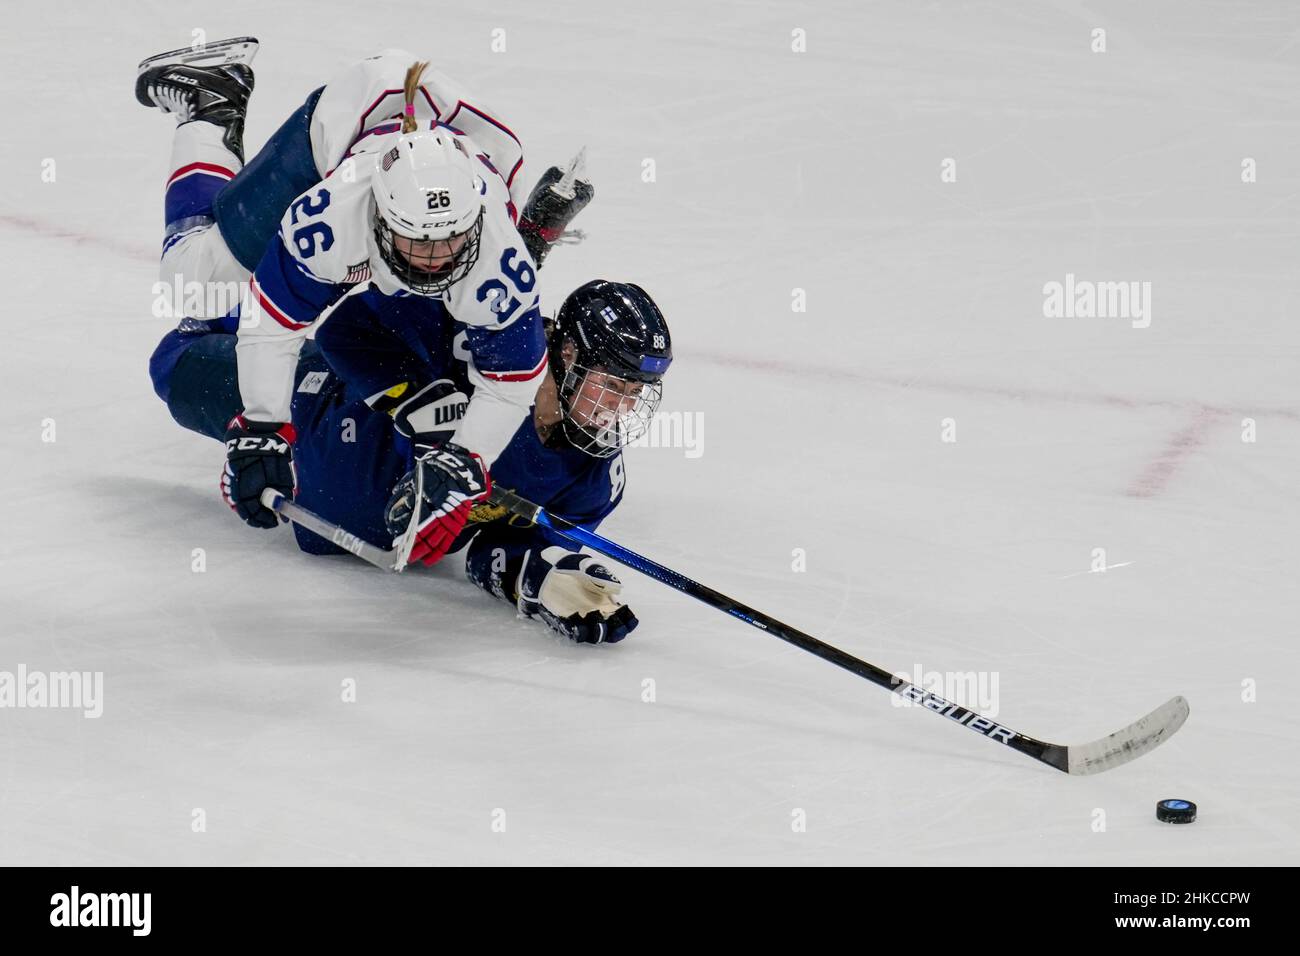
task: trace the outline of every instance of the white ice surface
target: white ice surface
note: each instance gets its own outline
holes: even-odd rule
[[[1167,864],[1300,862],[1300,720],[1296,719],[1300,322],[1300,11],[1291,3],[700,4],[678,0],[618,9],[595,3],[451,5],[395,0],[367,9],[330,0],[304,6],[167,2],[25,6],[1,60],[0,238],[5,297],[0,344],[0,669],[103,671],[104,714],[0,709],[0,863],[558,863]],[[302,556],[287,531],[260,535],[238,524],[216,494],[221,448],[174,425],[150,389],[145,360],[168,323],[150,315],[170,123],[132,100],[135,62],[190,40],[193,28],[262,39],[247,139],[254,150],[309,90],[350,59],[396,43],[427,54],[511,119],[527,148],[526,181],[585,145],[598,198],[580,220],[591,239],[553,254],[542,277],[551,302],[594,275],[645,284],[671,317],[676,351],[665,408],[704,416],[703,456],[647,447],[628,454],[629,495],[604,530],[613,538],[890,670],[996,671],[1003,722],[1061,743],[1099,738],[1181,692],[1192,717],[1170,744],[1101,777],[1069,778],[928,714],[895,708],[889,694],[627,570],[623,575],[642,629],[619,647],[571,647],[465,583],[460,563],[390,579],[351,559]],[[1065,277],[1153,282],[1153,323],[1042,317],[1042,285]],[[1198,801],[1202,818],[1190,828],[1157,824],[1153,804],[1171,795]],[[1120,568],[1087,574],[1094,547]],[[1107,53],[1089,52],[1091,28],[1107,29]],[[1239,181],[1243,157],[1258,161],[1258,183]],[[939,182],[944,157],[957,159],[958,182]],[[790,52],[794,27],[808,31],[808,53]],[[793,287],[807,289],[808,312],[791,313]],[[791,572],[793,548],[806,549],[807,572]],[[206,573],[191,572],[192,549],[206,550]],[[506,29],[507,52],[489,51],[496,27]],[[657,161],[657,182],[640,180],[645,157]],[[1245,417],[1257,421],[1257,442],[1240,440]],[[951,416],[958,442],[938,440]]]

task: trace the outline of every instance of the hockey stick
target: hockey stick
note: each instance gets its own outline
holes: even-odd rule
[[[393,572],[402,570],[406,561],[399,563],[400,549],[384,549],[361,539],[294,502],[273,489],[267,488],[262,493],[260,501],[264,506],[298,524],[377,567],[383,570]]]
[[[1187,719],[1190,705],[1179,695],[1108,737],[1080,745],[1065,745],[1046,742],[1015,731],[897,677],[879,667],[851,655],[558,516],[550,515],[541,507],[499,487],[493,490],[491,501],[581,547],[586,546],[755,627],[1028,756],[1073,776],[1098,773],[1128,762],[1155,748],[1175,733]]]
[[[419,528],[415,521],[409,522],[406,531],[395,540],[391,548],[383,548],[358,537],[309,510],[272,488],[265,488],[259,498],[263,506],[385,571],[402,572],[408,565]],[[424,495],[424,469],[416,469],[414,498],[419,501]]]
[[[1179,695],[1108,737],[1080,745],[1065,745],[1046,742],[1015,731],[901,679],[872,664],[851,655],[556,515],[500,487],[495,487],[490,501],[578,546],[586,546],[774,636],[1043,763],[1072,775],[1096,774],[1128,762],[1155,748],[1175,733],[1188,718],[1189,704]],[[385,571],[399,571],[403,548],[383,549],[364,541],[268,488],[262,495],[262,504]]]

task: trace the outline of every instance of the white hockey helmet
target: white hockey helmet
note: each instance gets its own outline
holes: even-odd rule
[[[402,133],[381,155],[370,181],[376,205],[375,238],[381,256],[397,278],[415,293],[439,296],[468,273],[478,258],[483,219],[486,185],[478,173],[473,159],[459,138],[443,128]]]

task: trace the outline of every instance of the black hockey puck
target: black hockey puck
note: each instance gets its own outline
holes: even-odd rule
[[[1187,800],[1177,799],[1165,799],[1157,802],[1156,813],[1157,820],[1168,823],[1183,824],[1195,822],[1197,814],[1197,805]]]

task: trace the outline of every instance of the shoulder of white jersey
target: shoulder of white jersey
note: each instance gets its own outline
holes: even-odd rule
[[[451,124],[440,122],[431,124],[429,128],[445,130],[456,137],[474,160],[475,170],[484,180],[488,191],[484,195],[490,200],[498,200],[506,202],[510,201],[510,191],[505,177],[492,161],[489,154],[470,133]]]
[[[463,94],[457,96],[454,103],[447,96],[439,115],[441,122],[474,138],[481,154],[489,158],[489,163],[502,179],[508,191],[514,188],[516,178],[523,164],[523,148],[519,138],[497,112],[479,100],[472,100]]]
[[[302,193],[290,206],[282,218],[280,230],[285,247],[302,273],[323,282],[341,284],[354,284],[370,279],[370,254],[369,237],[372,230],[370,171],[364,164],[375,161],[370,155],[359,158],[355,177],[334,174]]]
[[[419,57],[402,49],[389,49],[350,64],[331,77],[322,90],[313,109],[310,132],[314,160],[322,176],[336,168],[360,138],[375,128],[400,119],[404,110],[404,73]],[[438,111],[431,97],[418,96],[415,105],[417,117],[437,119]]]
[[[317,101],[311,121],[312,149],[318,169],[323,175],[338,166],[360,139],[379,127],[401,118],[405,109],[404,84],[407,69],[420,58],[403,49],[389,49],[349,65],[329,80]],[[431,66],[425,70],[414,104],[415,116],[421,121],[432,120],[475,134],[480,150],[493,160],[508,188],[512,187],[523,162],[522,147],[517,136],[499,114],[471,94],[464,86]]]
[[[360,158],[368,156],[376,157],[386,150],[401,133],[402,124],[400,120],[392,120],[372,127],[361,135],[342,156],[336,166],[329,174],[354,175]],[[365,172],[368,177],[374,165],[366,167]],[[351,165],[352,171],[348,173]]]

